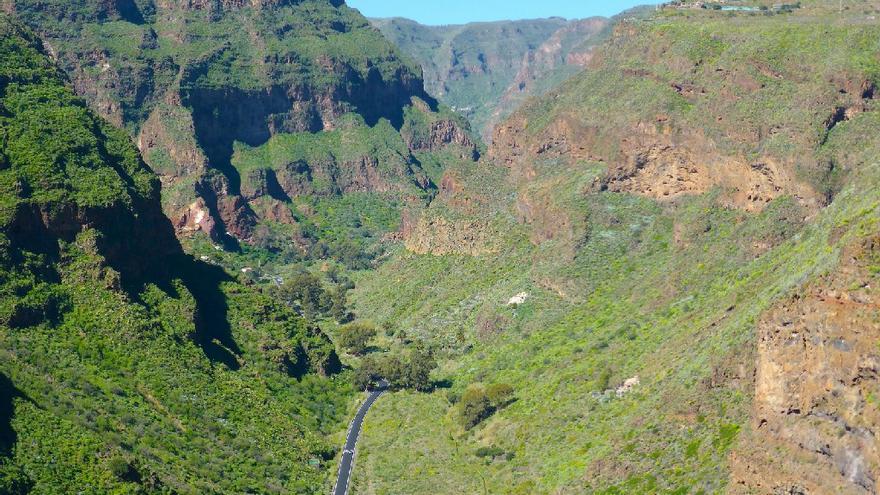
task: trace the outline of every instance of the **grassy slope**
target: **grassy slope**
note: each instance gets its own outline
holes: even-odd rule
[[[198,263],[183,255],[159,209],[157,179],[142,163],[127,135],[96,118],[65,84],[32,35],[5,17],[0,18],[0,208],[0,380],[3,392],[0,404],[0,493],[85,491],[99,493],[238,493],[249,491],[272,493],[314,493],[321,490],[332,470],[323,461],[333,454],[322,434],[338,428],[347,410],[348,387],[344,382],[314,375],[315,368],[332,364],[332,347],[323,335],[252,288],[244,286],[218,268]],[[43,221],[28,217],[29,211],[39,211]]]
[[[839,190],[832,204],[802,223],[806,212],[791,198],[776,199],[759,215],[725,209],[716,202],[717,191],[671,204],[615,193],[584,193],[602,166],[535,160],[539,180],[527,188],[551,187],[550,204],[583,225],[572,245],[560,240],[531,245],[526,227],[513,222],[515,185],[465,170],[465,189],[496,194],[479,214],[492,217],[506,249],[480,258],[401,254],[373,275],[364,276],[355,295],[358,309],[381,322],[388,321],[408,339],[422,340],[448,359],[437,377],[450,379],[453,387],[428,396],[390,395],[377,404],[366,426],[356,479],[356,493],[715,493],[726,485],[726,454],[742,428],[748,428],[754,322],[775,300],[836,265],[841,248],[878,229],[878,171],[874,136],[880,127],[878,113],[868,110],[834,127],[823,145],[817,144],[837,84],[829,84],[829,73],[877,81],[876,25],[853,19],[840,23],[815,2],[796,17],[671,17],[640,25],[627,41],[604,52],[609,62],[563,86],[558,97],[539,100],[526,109],[530,132],[536,133],[567,112],[601,123],[608,136],[644,115],[667,112],[688,127],[703,129],[727,149],[750,153],[736,138],[725,139],[728,124],[716,124],[718,112],[740,128],[777,126],[784,131],[764,138],[762,152],[801,157],[805,173],[830,159],[847,172],[836,179],[809,177],[816,186]],[[450,402],[471,382],[514,384],[517,401],[469,433],[458,428]],[[764,80],[768,91],[739,94],[735,100],[713,99],[728,82],[709,73],[716,66],[741,67],[744,62],[765,63],[796,80]],[[708,89],[708,101],[684,102],[661,81],[679,79],[695,59],[709,69],[685,75]],[[501,317],[503,331],[497,337],[478,339],[474,328],[481,314]],[[642,384],[621,399],[602,392],[638,375]],[[496,446],[513,455],[491,461],[474,455],[479,446]],[[661,75],[657,81],[627,77],[622,71],[649,66]],[[515,308],[505,306],[507,298],[525,289],[533,298]],[[650,50],[673,50],[656,64]],[[437,214],[448,214],[449,205],[433,205]]]

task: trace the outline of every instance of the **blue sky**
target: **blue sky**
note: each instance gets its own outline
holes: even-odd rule
[[[367,17],[406,17],[427,25],[460,24],[465,22],[519,19],[544,18],[554,16],[569,18],[581,18],[599,15],[610,16],[637,5],[660,3],[660,0],[346,0],[349,6],[359,9]]]

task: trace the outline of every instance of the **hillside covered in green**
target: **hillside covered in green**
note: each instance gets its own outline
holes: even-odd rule
[[[326,493],[332,485],[347,424],[368,386],[387,378],[390,388],[370,409],[356,450],[352,494],[821,494],[870,495],[880,491],[880,143],[880,4],[877,0],[678,2],[609,20],[546,20],[428,28],[399,19],[368,21],[339,0],[97,1],[0,0],[0,90],[0,493]],[[480,146],[462,112],[479,128],[493,128],[489,146]]]
[[[880,386],[875,371],[880,330],[877,326],[877,237],[880,232],[877,89],[880,79],[880,29],[877,2],[853,2],[842,13],[823,2],[805,2],[790,10],[721,11],[669,7],[645,19],[622,22],[585,71],[546,96],[527,103],[498,128],[484,162],[446,169],[437,200],[418,218],[410,220],[403,244],[388,263],[358,279],[352,298],[358,314],[390,327],[386,345],[429,347],[441,364],[435,379],[450,386],[429,394],[393,393],[375,405],[362,440],[354,493],[519,493],[523,494],[630,493],[875,493],[880,470],[876,449]],[[514,398],[498,404],[489,393],[500,386],[511,386]]]
[[[25,22],[42,37],[71,79],[75,89],[97,113],[135,138],[147,164],[161,177],[163,208],[189,253],[206,256],[237,270],[247,268],[256,279],[287,274],[271,267],[330,260],[351,266],[372,262],[378,255],[377,242],[398,225],[385,217],[398,217],[407,206],[424,206],[436,191],[432,172],[446,147],[464,150],[454,152],[468,158],[477,152],[464,120],[444,110],[424,91],[420,67],[400,54],[365,18],[342,2],[326,0],[163,2],[150,0],[124,1],[8,0],[6,9]],[[279,143],[308,142],[319,152],[279,157]],[[327,209],[363,209],[364,215],[322,215]],[[274,156],[271,166],[241,155]]]
[[[184,254],[160,205],[158,179],[144,164],[126,133],[101,120],[71,90],[65,77],[47,57],[40,41],[20,24],[0,14],[0,493],[317,493],[328,483],[333,447],[323,437],[344,425],[349,385],[333,377],[341,368],[332,343],[322,332],[279,303],[213,265],[199,262]]]
[[[543,94],[581,70],[590,57],[592,47],[608,37],[611,19],[595,18],[568,21],[560,18],[475,23],[446,26],[426,26],[405,18],[373,19],[373,23],[385,37],[420,64],[424,71],[425,87],[427,92],[467,117],[477,131],[489,140],[494,126],[505,118],[529,97]]]

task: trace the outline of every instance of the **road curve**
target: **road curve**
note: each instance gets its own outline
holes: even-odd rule
[[[333,495],[347,495],[356,451],[356,447],[363,421],[368,411],[373,404],[387,389],[388,383],[382,380],[377,389],[371,391],[367,399],[360,407],[349,427],[339,466],[336,483],[333,490]]]

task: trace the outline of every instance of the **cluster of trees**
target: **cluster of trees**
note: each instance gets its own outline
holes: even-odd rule
[[[472,428],[499,410],[510,404],[513,400],[514,391],[513,387],[505,383],[497,383],[486,387],[481,384],[473,384],[468,387],[460,398],[458,406],[458,416],[460,425],[467,430]]]
[[[290,235],[280,232],[266,225],[259,225],[255,230],[253,237],[253,246],[268,253],[270,259],[275,259],[283,263],[294,263],[333,259],[340,263],[348,269],[353,270],[363,270],[371,268],[375,259],[380,251],[368,250],[365,241],[356,242],[348,239],[328,242],[319,238],[319,234],[304,229],[301,240],[307,244],[307,250],[303,252],[299,244],[292,241]],[[0,155],[0,165],[4,158]]]
[[[296,274],[274,289],[274,297],[291,307],[308,320],[314,320],[321,317],[329,317],[340,323],[350,322],[353,316],[347,306],[347,292],[355,286],[347,279],[338,280],[334,287],[327,289],[319,277],[311,273],[304,271]]]
[[[354,322],[343,326],[339,330],[338,337],[339,345],[349,352],[355,355],[364,355],[368,350],[368,344],[377,334],[377,329],[372,323],[364,322]]]
[[[380,355],[368,355],[362,359],[361,364],[354,377],[355,386],[360,389],[368,388],[382,379],[386,380],[391,388],[396,390],[409,389],[425,392],[430,391],[433,387],[433,383],[430,378],[430,374],[437,366],[435,359],[426,351],[419,349],[412,349],[398,353],[388,353]]]

